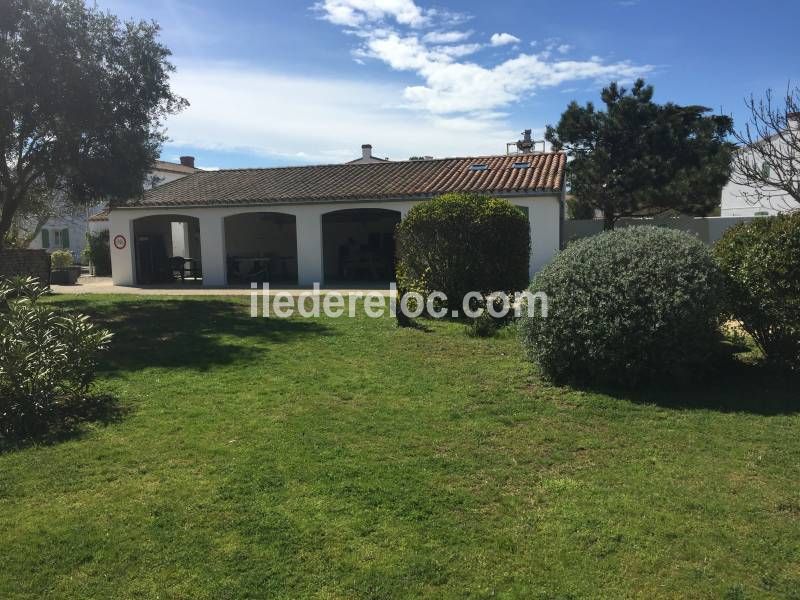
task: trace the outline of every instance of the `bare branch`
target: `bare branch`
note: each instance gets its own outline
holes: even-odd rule
[[[800,88],[789,85],[783,98],[776,99],[773,90],[767,90],[763,98],[757,99],[753,95],[745,101],[750,116],[743,129],[733,134],[740,146],[734,156],[732,181],[744,187],[741,195],[749,204],[778,210],[783,212],[800,209]]]

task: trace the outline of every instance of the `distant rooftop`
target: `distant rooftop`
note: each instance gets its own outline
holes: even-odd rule
[[[158,160],[155,163],[152,170],[155,171],[161,171],[185,174],[190,174],[202,171],[194,166],[194,157],[186,157],[181,157],[182,163],[176,163]]]

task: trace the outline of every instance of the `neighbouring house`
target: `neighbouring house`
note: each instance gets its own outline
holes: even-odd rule
[[[28,246],[29,249],[42,249],[50,253],[56,250],[68,250],[72,255],[75,262],[80,264],[82,257],[82,252],[86,244],[86,234],[88,230],[88,222],[91,214],[104,206],[100,204],[88,207],[76,207],[68,209],[59,216],[49,218],[37,235]]]
[[[776,189],[767,189],[761,190],[761,197],[756,197],[755,189],[749,186],[739,184],[732,180],[723,188],[720,214],[724,217],[747,217],[775,215],[800,209],[800,204],[784,191]],[[794,113],[787,118],[790,128],[787,132],[797,137],[800,128],[800,114]],[[737,152],[752,152],[751,146],[738,148]],[[765,163],[762,167],[769,174],[770,166]],[[781,141],[776,133],[777,144],[786,143]],[[795,157],[796,162],[799,157]]]
[[[119,286],[169,281],[174,258],[182,257],[209,287],[263,280],[305,286],[318,282],[324,285],[382,283],[394,280],[394,228],[412,206],[448,192],[470,192],[508,199],[528,213],[532,242],[529,266],[531,275],[548,262],[559,249],[566,157],[561,152],[403,161],[372,161],[333,165],[201,171],[158,187],[109,211],[113,278]],[[181,233],[185,253],[174,252],[176,224],[182,224]]]
[[[76,263],[80,263],[86,243],[86,232],[91,231],[95,232],[108,229],[108,214],[105,202],[88,207],[76,207],[68,210],[63,214],[49,219],[36,237],[28,246],[32,249],[43,249],[49,252],[65,249],[70,251]],[[198,171],[194,164],[194,157],[186,156],[180,158],[180,163],[157,161],[146,177],[144,184],[145,189],[164,184]]]

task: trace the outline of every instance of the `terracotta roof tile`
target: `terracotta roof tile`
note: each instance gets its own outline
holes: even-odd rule
[[[544,154],[467,157],[414,161],[400,161],[364,164],[347,164],[257,169],[239,169],[198,172],[148,191],[140,198],[129,201],[126,206],[158,207],[167,206],[213,206],[370,200],[384,200],[432,197],[443,193],[462,191],[501,195],[561,192],[566,161],[564,153],[542,153]],[[487,170],[471,170],[472,165],[487,165]],[[528,168],[515,168],[513,163],[529,163]]]
[[[94,222],[101,222],[109,220],[109,216],[110,210],[106,208],[89,217],[87,221]]]
[[[187,166],[179,163],[175,163],[158,160],[153,164],[153,170],[187,174],[195,173],[202,170],[197,168]]]

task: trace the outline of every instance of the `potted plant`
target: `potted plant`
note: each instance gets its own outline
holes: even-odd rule
[[[82,267],[73,265],[73,259],[71,253],[66,250],[56,250],[51,255],[51,284],[64,285],[74,285],[80,276]]]

